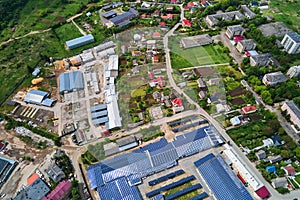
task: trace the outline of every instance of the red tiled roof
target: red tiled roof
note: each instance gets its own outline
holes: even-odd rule
[[[188,2],[187,7],[189,7],[189,8],[194,6],[194,3],[192,2]]]
[[[246,106],[242,108],[242,112],[245,114],[251,113],[256,111],[256,107],[254,106]]]
[[[30,176],[27,180],[27,185],[29,185],[33,183],[33,182],[39,178],[39,175],[36,173],[34,173],[34,174]]]
[[[60,200],[66,193],[70,191],[72,184],[71,186],[71,182],[67,181],[63,181],[59,183],[56,188],[47,195],[42,198],[42,200]]]
[[[153,58],[154,61],[159,61],[159,56],[158,55],[154,55]]]
[[[233,38],[236,43],[244,39],[242,36],[234,36],[234,38]]]
[[[176,0],[170,0],[171,5],[172,4],[175,4],[176,2]]]
[[[181,105],[182,107],[182,99],[180,98],[176,98],[172,101],[173,103],[174,104],[180,107]]]
[[[259,196],[259,197],[263,199],[269,197],[270,195],[270,193],[264,185],[263,187],[262,187],[254,192]]]
[[[183,22],[183,26],[190,27],[191,25],[191,21],[186,19],[183,19],[182,22]]]
[[[205,0],[201,2],[202,5],[207,4],[207,2]]]
[[[248,58],[249,57],[252,55],[247,51],[246,50],[245,54]]]
[[[292,166],[286,166],[285,169],[287,171],[288,175],[293,175],[297,172],[295,172],[295,168]]]
[[[153,35],[153,37],[160,37],[160,33],[158,32],[154,32]]]
[[[173,18],[173,14],[168,14],[164,16],[161,16],[161,18],[166,19],[172,19]]]
[[[159,25],[162,26],[166,26],[166,23],[164,22],[160,22]]]

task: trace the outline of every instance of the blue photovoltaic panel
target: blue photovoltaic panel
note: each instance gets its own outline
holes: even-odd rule
[[[181,170],[178,170],[174,172],[170,173],[166,175],[153,180],[148,182],[149,186],[152,186],[164,181],[169,180],[167,179],[171,179],[179,175],[184,174],[184,170],[180,169]]]
[[[226,164],[220,156],[215,157],[210,154],[209,155],[200,160],[195,162],[196,167],[214,194],[216,199],[225,200],[229,199],[234,200],[241,200],[239,199],[248,200],[252,200],[251,196],[245,188],[244,186],[237,178],[231,170]]]
[[[114,11],[108,11],[110,12],[106,12],[105,14],[101,15],[106,18],[113,17],[111,16],[118,14]]]
[[[159,194],[155,196],[151,198],[149,199],[151,200],[164,200],[164,196],[161,194]]]
[[[155,151],[167,145],[168,143],[166,139],[164,138],[161,139],[157,142],[151,143],[145,146],[140,148],[140,149],[132,151],[135,152],[144,152],[148,150],[150,152]]]
[[[191,198],[190,200],[201,200],[208,197],[209,195],[205,192],[202,193],[196,196]]]

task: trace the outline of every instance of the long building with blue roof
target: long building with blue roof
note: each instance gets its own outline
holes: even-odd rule
[[[70,71],[72,72],[67,72],[60,74],[59,79],[60,86],[59,84],[60,89],[60,93],[64,93],[71,92],[76,90],[80,90],[84,89],[84,85],[83,76],[82,72],[78,71]]]
[[[119,179],[125,177],[129,185],[135,185],[140,183],[142,178],[155,173],[159,172],[176,165],[179,159],[199,152],[208,149],[224,142],[216,129],[212,126],[207,126],[182,135],[171,142],[167,142],[166,138],[163,138],[157,142],[152,143],[141,148],[125,154],[120,155],[110,159],[102,161],[96,165],[89,166],[87,174],[92,189],[96,189],[101,191],[97,188],[106,187],[106,185]],[[100,190],[102,191],[112,192],[107,190]],[[99,194],[99,196],[104,194]]]
[[[244,186],[237,177],[227,165],[220,155],[216,156],[212,154],[208,154],[208,155],[195,162],[194,163],[198,171],[207,184],[217,200],[251,200],[253,199]]]
[[[87,44],[94,42],[94,38],[92,34],[87,34],[89,35],[85,35],[68,41],[66,41],[66,45],[67,49],[72,50],[70,49],[74,49]]]

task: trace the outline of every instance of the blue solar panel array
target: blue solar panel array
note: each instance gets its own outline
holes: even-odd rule
[[[201,184],[197,184],[195,185],[194,185],[190,187],[184,189],[173,194],[169,195],[165,197],[165,200],[172,200],[179,197],[189,193],[200,188],[202,188],[202,185]]]
[[[229,199],[234,200],[241,200],[239,199],[248,200],[252,200],[251,196],[245,188],[243,184],[239,181],[232,171],[226,164],[220,155],[216,157],[212,154],[210,154],[205,157],[199,160],[194,163],[200,173],[218,200],[225,200]]]
[[[125,177],[123,177],[112,182],[108,183],[103,186],[98,187],[97,189],[100,199],[107,200],[120,200],[124,199],[129,200],[142,200],[142,199],[138,190],[136,186],[130,186],[127,181]]]
[[[160,188],[147,193],[146,194],[147,197],[149,198],[159,194],[163,191],[166,191],[176,187],[182,185],[195,179],[195,176],[191,175],[193,176],[191,176],[181,179],[180,180],[167,185]]]
[[[182,174],[184,174],[184,170],[181,169],[176,171],[163,176],[148,182],[149,186],[152,186],[167,180],[170,179],[171,179]]]
[[[202,193],[196,196],[191,198],[190,200],[201,200],[208,197],[209,195],[205,192]]]
[[[161,194],[155,196],[151,198],[149,199],[151,200],[164,200],[164,196]]]
[[[159,172],[176,165],[179,158],[185,157],[212,147],[213,145],[211,141],[204,130],[211,128],[208,126],[183,135],[177,138],[175,141],[168,143],[166,139],[161,139],[161,140],[134,151],[101,162],[88,168],[88,175],[92,188],[95,188],[113,181],[122,177],[127,177],[131,185],[138,184],[141,178],[148,176],[155,173]]]

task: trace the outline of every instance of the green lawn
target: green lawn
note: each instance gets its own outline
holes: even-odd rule
[[[57,36],[63,45],[66,41],[79,37],[82,36],[82,35],[73,23],[70,22],[70,23],[63,25],[58,28],[57,28],[54,30]]]
[[[214,64],[226,63],[229,62],[229,58],[226,54],[222,53],[221,47],[218,45],[214,44],[201,47],[197,47],[188,49],[184,49],[180,48],[180,39],[183,37],[171,37],[169,40],[169,47],[171,51],[171,58],[172,68],[177,69],[189,67],[194,66],[198,66]]]
[[[263,12],[265,16],[266,15],[271,16],[275,18],[275,21],[279,21],[284,23],[290,28],[294,29],[294,30],[299,32],[300,30],[300,22],[299,24],[300,16],[300,2],[296,0],[292,1],[272,0],[269,6],[269,9]]]

